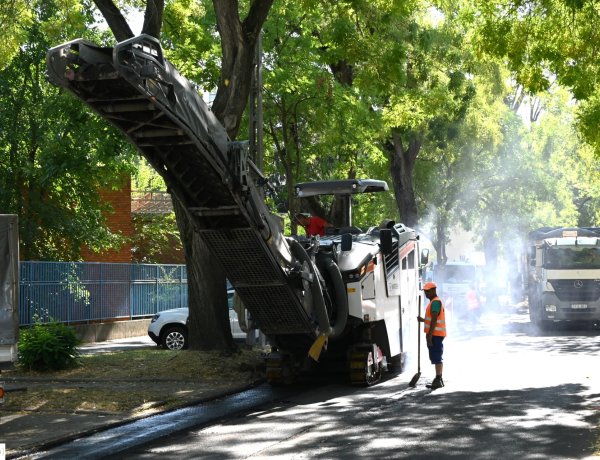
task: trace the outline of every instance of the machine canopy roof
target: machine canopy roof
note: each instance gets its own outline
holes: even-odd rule
[[[295,188],[297,197],[307,197],[311,196],[332,194],[337,195],[342,195],[388,191],[388,186],[385,181],[369,179],[350,179],[346,180],[321,181],[298,183]]]

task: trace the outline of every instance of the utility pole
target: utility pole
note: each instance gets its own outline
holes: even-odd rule
[[[262,32],[258,37],[255,49],[255,64],[252,76],[251,88],[249,106],[250,106],[249,119],[249,147],[252,160],[260,171],[263,171],[264,166],[263,143],[263,121],[262,98],[262,90],[263,86],[262,75]]]
[[[249,141],[250,157],[262,174],[264,170],[263,139],[263,121],[262,98],[263,81],[262,78],[262,33],[260,33],[256,42],[254,62],[255,62],[254,69],[252,74],[250,98],[249,103]],[[247,318],[248,329],[246,343],[250,345],[255,345],[257,341],[252,318]],[[259,331],[258,338],[258,345],[262,347],[266,346],[266,338],[263,333]],[[258,189],[264,199],[264,189],[260,186]]]

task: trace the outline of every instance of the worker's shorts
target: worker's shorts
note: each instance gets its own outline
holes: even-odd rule
[[[443,346],[443,341],[444,337],[438,336],[432,336],[432,346],[428,345],[429,357],[432,364],[442,364]]]

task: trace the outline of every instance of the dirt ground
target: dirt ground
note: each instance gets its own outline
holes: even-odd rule
[[[0,377],[8,391],[1,407],[4,413],[32,412],[52,414],[75,413],[122,414],[130,417],[145,415],[186,405],[209,397],[217,392],[233,390],[259,382],[264,379],[264,351],[259,349],[245,349],[228,356],[216,352],[178,351],[155,349],[141,349],[80,356],[78,367],[64,371],[43,373],[27,372],[19,369],[3,370]]]

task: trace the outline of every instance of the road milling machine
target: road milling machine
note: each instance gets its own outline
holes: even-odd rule
[[[153,37],[140,35],[111,47],[101,47],[80,38],[53,48],[47,52],[48,77],[53,84],[66,89],[123,132],[139,151],[164,178],[170,189],[183,206],[199,235],[222,265],[229,280],[258,328],[268,337],[272,350],[267,360],[267,377],[271,383],[289,383],[305,373],[345,370],[354,384],[369,385],[376,383],[388,366],[395,363],[401,367],[414,334],[419,294],[419,270],[425,256],[419,253],[419,239],[415,231],[393,221],[386,221],[363,232],[351,225],[351,198],[354,194],[387,191],[387,183],[375,180],[350,180],[297,184],[297,196],[332,194],[347,201],[346,226],[334,229],[324,237],[285,237],[281,219],[269,211],[260,192],[266,180],[250,159],[244,143],[230,141],[225,130],[198,94],[196,87],[186,79],[165,59],[159,42]]]

